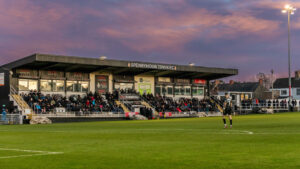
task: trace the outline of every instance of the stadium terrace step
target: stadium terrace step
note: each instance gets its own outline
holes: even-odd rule
[[[130,111],[124,104],[117,100],[115,101],[117,105],[122,107],[125,113],[126,112],[130,112]]]

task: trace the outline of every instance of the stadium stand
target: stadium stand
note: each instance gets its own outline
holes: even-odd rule
[[[45,116],[59,121],[60,116],[64,121],[68,118],[72,120],[78,121],[82,120],[81,117],[88,119],[92,117],[98,120],[107,118],[114,119],[123,119],[135,114],[139,114],[150,119],[163,116],[167,117],[179,115],[190,117],[189,114],[193,113],[213,111],[219,111],[216,105],[209,97],[209,81],[217,79],[227,77],[238,74],[238,69],[215,68],[195,66],[129,61],[125,61],[67,56],[43,54],[33,54],[0,67],[0,73],[1,77],[4,81],[0,86],[0,103],[8,106],[10,115],[14,110],[14,106],[20,114],[28,119],[35,116]]]

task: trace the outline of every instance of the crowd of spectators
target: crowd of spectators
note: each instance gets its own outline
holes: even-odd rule
[[[169,97],[157,95],[155,96],[151,94],[144,94],[142,97],[154,107],[155,107],[156,111],[161,112],[184,112],[195,111],[200,112],[217,111],[217,107],[216,107],[215,103],[211,102],[210,99],[203,99],[191,98],[193,99],[187,98],[181,98],[177,100],[174,99]]]
[[[27,94],[22,93],[21,95],[28,104],[37,114],[41,113],[45,113],[54,112],[55,108],[63,107],[69,112],[77,112],[86,113],[99,112],[97,113],[104,112],[111,112],[120,113],[118,112],[124,113],[123,109],[120,106],[116,105],[115,101],[118,96],[114,94],[106,93],[105,97],[100,95],[97,93],[87,93],[83,98],[79,95],[73,95],[68,98],[61,95],[54,94],[52,95],[49,94],[45,95],[36,91],[32,91]]]
[[[97,93],[88,93],[83,97],[80,95],[73,95],[67,98],[61,95],[55,94],[43,94],[37,91],[31,91],[28,93],[22,93],[21,95],[28,104],[37,114],[41,113],[45,113],[54,112],[55,108],[59,108],[60,107],[65,108],[67,112],[80,112],[84,113],[99,112],[120,112],[125,113],[121,106],[116,105],[115,100],[119,100],[119,95],[129,94],[133,94],[138,95],[137,91],[128,89],[126,90],[116,90],[112,93],[106,93],[104,96]],[[178,112],[201,111],[216,111],[217,109],[215,104],[206,99],[199,100],[195,98],[191,99],[185,98],[181,98],[177,100],[172,98],[158,95],[154,96],[151,94],[144,94],[142,97],[159,112]],[[130,102],[124,102],[125,106],[131,110],[137,105],[141,105],[140,100],[133,100]],[[143,112],[151,112],[148,110],[143,110]]]

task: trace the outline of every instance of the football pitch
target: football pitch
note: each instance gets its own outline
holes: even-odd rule
[[[0,169],[121,169],[188,169],[192,168],[211,169],[273,169],[300,168],[300,113],[281,113],[283,114],[235,116],[233,121],[234,129],[223,129],[222,119],[219,117],[141,121],[96,122],[84,123],[67,123],[47,125],[30,125],[0,126]]]

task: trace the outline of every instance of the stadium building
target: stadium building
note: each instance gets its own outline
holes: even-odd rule
[[[112,93],[115,91],[135,91],[141,95],[146,94],[161,95],[175,99],[184,98],[193,98],[202,99],[209,94],[209,81],[239,74],[237,69],[214,68],[185,65],[166,64],[131,61],[125,61],[104,59],[54,55],[44,54],[34,54],[32,55],[7,64],[0,67],[0,103],[10,106],[15,105],[20,106],[23,102],[21,98],[13,98],[12,95],[30,93],[30,91],[38,91],[45,95],[60,95],[67,98],[74,95],[79,95],[83,96],[90,92],[99,94]],[[122,100],[127,97],[133,97],[124,95]],[[118,100],[121,100],[120,95]]]

